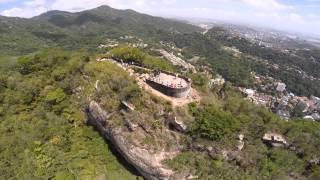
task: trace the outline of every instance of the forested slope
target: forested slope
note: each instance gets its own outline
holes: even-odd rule
[[[87,95],[93,88],[93,82],[96,77],[92,73],[95,64],[90,62],[88,55],[84,52],[75,53],[59,50],[46,50],[35,54],[21,57],[17,60],[17,64],[1,69],[0,82],[0,154],[1,158],[0,169],[1,179],[36,179],[40,178],[49,179],[94,179],[101,176],[108,179],[137,179],[119,161],[99,134],[85,124],[86,118],[85,111]],[[119,77],[126,76],[122,70],[110,64],[105,64],[103,73],[115,74]],[[93,75],[86,79],[83,74]],[[115,101],[117,97],[113,96]]]
[[[128,73],[112,63],[106,62],[97,62],[95,54],[84,52],[70,52],[57,49],[40,51],[30,55],[16,58],[16,63],[2,65],[0,79],[0,131],[2,135],[0,139],[0,167],[1,177],[8,179],[35,179],[39,178],[58,179],[93,179],[97,178],[114,179],[136,179],[135,171],[121,160],[116,158],[114,153],[93,128],[87,126],[85,110],[88,104],[92,100],[99,102],[106,111],[116,113],[109,123],[116,127],[127,128],[121,117],[121,100],[125,99],[133,103],[136,107],[137,113],[127,114],[131,121],[141,123],[143,127],[148,127],[148,136],[138,140],[144,142],[146,148],[151,145],[171,147],[182,149],[178,156],[171,160],[166,161],[167,166],[179,173],[189,172],[201,179],[228,179],[236,177],[246,179],[283,179],[295,177],[299,179],[319,179],[320,166],[315,162],[319,156],[319,123],[302,120],[283,121],[265,108],[254,105],[246,100],[228,83],[222,87],[209,88],[207,78],[201,73],[189,75],[194,80],[194,86],[204,97],[201,102],[178,108],[172,108],[170,104],[147,93],[143,93],[134,80]],[[167,62],[149,55],[136,48],[124,47],[111,50],[111,53],[118,57],[126,57],[126,61],[138,61],[150,67],[164,69],[173,68]],[[169,129],[166,119],[172,114],[188,125],[188,131],[179,133],[179,145],[165,136],[160,136]],[[287,148],[272,148],[263,143],[262,136],[268,132],[276,132],[284,135],[291,146]],[[245,147],[240,151],[236,150],[238,134],[243,134],[245,138]],[[95,87],[97,80],[101,80],[98,92]],[[214,149],[209,151],[202,150],[210,147]],[[228,154],[227,159],[223,154],[226,150]],[[159,62],[150,64],[149,60]],[[165,114],[159,115],[159,111]]]
[[[253,87],[252,71],[277,78],[287,83],[289,90],[302,95],[320,95],[319,81],[304,77],[294,71],[298,69],[319,78],[319,50],[305,51],[297,51],[294,57],[279,51],[258,46],[244,39],[229,36],[223,29],[213,29],[204,35],[198,32],[199,28],[179,22],[140,14],[130,10],[120,11],[105,6],[96,9],[77,13],[54,11],[29,19],[0,17],[0,177],[7,179],[138,179],[136,172],[120,158],[95,130],[86,124],[86,109],[90,101],[97,101],[106,111],[115,113],[110,124],[126,129],[125,116],[143,128],[148,134],[141,140],[147,148],[152,145],[179,150],[179,155],[173,159],[166,161],[166,165],[178,173],[188,172],[202,179],[320,179],[320,144],[319,123],[298,119],[285,122],[263,107],[250,103],[236,90],[235,86]],[[202,97],[202,101],[174,109],[170,103],[143,91],[129,73],[109,62],[96,62],[97,57],[124,59],[127,63],[135,62],[156,70],[167,70],[180,73],[192,78],[194,87]],[[224,86],[209,88],[209,78],[203,73],[185,73],[168,61],[150,54],[152,46],[164,48],[159,41],[171,44],[178,48],[186,59],[199,58],[194,64],[198,67],[203,65],[210,66],[213,70],[210,75],[220,74],[228,81]],[[116,39],[125,35],[134,35],[151,45],[150,49],[144,50],[124,45],[114,49],[96,48],[107,39]],[[265,144],[261,139],[268,132],[280,133],[286,138],[290,146],[282,148],[273,148]],[[184,132],[174,132],[167,122],[170,116],[176,116],[189,128]],[[121,114],[121,100],[127,100],[136,106],[136,113]],[[261,59],[278,64],[282,67],[281,71],[266,67]],[[239,57],[223,48],[235,45],[242,53]],[[242,150],[237,150],[238,135],[243,134],[245,144]],[[162,136],[164,132],[175,133],[175,140]],[[95,87],[98,82],[100,89]]]
[[[45,47],[64,47],[70,49],[82,49],[80,48],[96,49],[100,43],[104,43],[107,38],[118,38],[125,35],[137,36],[144,39],[153,39],[157,36],[159,32],[165,32],[166,34],[175,33],[183,33],[196,32],[201,30],[199,27],[168,19],[141,14],[131,10],[119,10],[111,8],[107,6],[102,6],[95,9],[76,13],[71,13],[59,11],[52,11],[30,19],[16,18],[0,17],[0,49],[3,53],[12,54],[23,54],[33,52]]]

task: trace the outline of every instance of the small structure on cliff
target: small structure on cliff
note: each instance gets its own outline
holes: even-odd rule
[[[285,139],[282,135],[274,133],[267,133],[263,136],[262,140],[267,144],[272,146],[273,147],[283,147],[288,145],[287,141]]]
[[[153,88],[161,92],[166,95],[173,97],[179,98],[183,98],[187,96],[190,91],[191,87],[191,80],[188,78],[175,74],[167,72],[161,71],[161,73],[160,71],[153,73],[147,80],[146,78],[146,83],[152,87]]]

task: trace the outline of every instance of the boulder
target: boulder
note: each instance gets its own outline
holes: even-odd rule
[[[277,83],[276,86],[276,91],[281,92],[285,91],[286,89],[286,84],[282,83]]]
[[[185,132],[187,130],[187,126],[181,121],[177,120],[177,118],[175,117],[169,122],[171,126],[172,125],[177,131],[181,132]]]
[[[134,105],[133,105],[126,101],[121,101],[121,103],[127,110],[132,112],[136,110],[135,109]]]
[[[100,91],[99,84],[100,80],[97,80],[95,83],[95,89],[98,91]]]
[[[242,134],[241,133],[238,137],[238,142],[237,149],[240,151],[243,149],[245,144],[243,140],[244,140],[244,135]]]
[[[320,159],[319,158],[315,158],[311,160],[310,159],[309,163],[315,165],[320,165]]]
[[[185,178],[188,180],[199,179],[199,177],[198,176],[190,175],[189,176]]]
[[[313,113],[312,116],[314,120],[319,121],[320,121],[320,114],[318,113]]]

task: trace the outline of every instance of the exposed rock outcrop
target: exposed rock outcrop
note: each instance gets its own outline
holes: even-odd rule
[[[173,64],[173,65],[180,66],[191,71],[191,72],[195,73],[197,72],[195,66],[194,66],[189,63],[188,63],[179,57],[176,56],[172,53],[170,53],[162,49],[160,50],[158,50],[162,55],[163,56]]]
[[[181,132],[185,132],[187,130],[187,126],[181,121],[177,120],[177,118],[175,117],[170,119],[169,124],[173,126],[177,131]]]
[[[163,152],[152,153],[146,149],[132,144],[123,134],[123,130],[121,127],[117,128],[112,128],[108,122],[108,113],[100,107],[98,103],[92,101],[89,106],[87,110],[88,118],[88,123],[96,127],[96,128],[101,134],[105,138],[112,143],[115,148],[126,160],[129,163],[135,167],[137,171],[141,173],[146,179],[150,180],[154,180],[177,179],[173,178],[174,172],[163,165],[162,162],[163,160],[172,158],[177,155],[178,152],[169,152],[161,151]]]
[[[267,133],[263,136],[262,140],[267,144],[273,147],[287,147],[288,145],[287,141],[285,139],[282,135],[274,133]]]
[[[238,137],[238,143],[237,148],[240,152],[244,147],[245,143],[244,142],[244,135],[242,134],[241,133]]]

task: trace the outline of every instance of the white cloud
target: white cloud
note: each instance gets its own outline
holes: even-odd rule
[[[79,11],[91,9],[102,5],[108,5],[115,8],[122,9],[133,9],[141,11],[145,11],[149,8],[148,4],[149,4],[155,0],[149,1],[151,0],[79,0],[75,3],[71,1],[61,0],[56,0],[51,4],[50,9],[55,10],[61,10],[74,12]],[[173,1],[171,0],[163,0],[166,1]]]
[[[5,16],[16,17],[27,17],[25,18],[33,17],[35,15],[40,14],[44,12],[46,12],[47,9],[43,7],[36,7],[34,8],[13,8],[6,10],[4,10],[4,11],[0,13]]]
[[[30,7],[34,7],[45,6],[47,4],[46,0],[29,0],[31,1],[27,1],[23,4],[26,6]]]
[[[5,16],[24,17],[28,18],[38,15],[47,11],[48,10],[47,5],[47,1],[45,0],[30,0],[25,2],[24,2],[21,7],[15,7],[2,11],[0,14]]]
[[[0,0],[0,4],[2,4],[16,1],[17,0]]]
[[[162,3],[166,5],[170,5],[175,3],[178,1],[174,0],[161,0]]]
[[[276,0],[243,0],[241,1],[248,5],[252,7],[257,8],[263,10],[283,10],[292,9],[293,7],[282,3]]]
[[[60,0],[55,0],[53,4],[50,7],[50,9],[57,10],[71,11],[72,12],[76,11],[80,11],[93,8],[101,5],[108,4],[114,0],[77,0],[76,2],[72,1]]]

